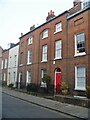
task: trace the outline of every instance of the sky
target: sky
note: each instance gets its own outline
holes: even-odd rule
[[[19,42],[19,38],[21,35],[22,32],[24,34],[30,31],[30,27],[33,25],[37,26],[43,24],[45,21],[46,23],[46,17],[48,16],[48,12],[51,10],[53,10],[56,16],[60,14],[66,10],[67,10],[73,7],[73,0],[0,0],[0,46],[4,49],[6,49],[7,48],[9,43],[15,43]]]

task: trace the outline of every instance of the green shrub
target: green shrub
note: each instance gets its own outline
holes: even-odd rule
[[[47,87],[47,93],[48,93],[50,88],[51,78],[49,75],[45,75],[42,79],[43,82],[46,83]]]
[[[67,83],[64,81],[61,83],[61,89],[64,90],[68,90],[68,88],[69,88]]]
[[[46,83],[48,85],[50,85],[51,81],[51,77],[49,75],[45,75],[42,79],[42,81]]]
[[[8,85],[8,87],[12,88],[13,86],[12,82],[11,84]]]

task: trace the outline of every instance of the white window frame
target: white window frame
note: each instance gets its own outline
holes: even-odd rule
[[[31,72],[29,71],[27,71],[26,81],[26,85],[31,83]]]
[[[8,86],[11,82],[11,75],[9,70],[6,74],[7,74],[7,84]]]
[[[47,62],[47,58],[48,50],[48,46],[46,45],[45,44],[42,48],[42,62]]]
[[[47,74],[47,70],[43,69],[41,71],[41,78],[45,77],[43,76]]]
[[[59,41],[55,41],[55,59],[53,60],[62,59],[62,40],[57,40]],[[58,42],[60,46],[59,48],[57,47],[58,45],[57,46]],[[58,54],[58,53],[60,53],[59,57]]]
[[[28,40],[28,45],[34,44],[33,43],[33,37],[31,35]]]
[[[29,50],[28,53],[27,60],[27,64],[32,64],[32,50]]]
[[[7,59],[5,59],[4,69],[5,68],[6,70],[7,66]]]
[[[3,69],[4,65],[4,61],[2,59],[1,69]]]
[[[6,73],[4,73],[4,81],[6,81]]]
[[[82,52],[78,53],[77,50],[78,52],[77,47],[77,35],[83,34],[84,36],[84,41],[85,39],[85,33],[81,33],[79,34],[78,34],[74,36],[75,40],[75,53],[74,57],[79,56],[87,55],[86,54],[86,52]]]
[[[77,90],[86,91],[86,67],[84,66],[75,66],[75,90]],[[85,69],[85,74],[84,72],[85,76],[81,76],[84,77],[85,77],[85,82],[84,80],[85,84],[84,82],[84,87],[80,86],[78,86],[78,74],[77,76],[78,72],[78,68],[80,68],[80,67]]]
[[[13,57],[9,56],[9,63],[8,68],[12,67],[11,66],[11,62],[12,58]]]
[[[42,69],[41,74],[41,78],[43,78],[46,73],[47,75],[47,70]],[[47,86],[46,82],[43,82],[41,79],[41,86],[40,87],[46,88]]]
[[[62,22],[60,22],[55,25],[55,30],[54,34],[55,34],[62,31]]]
[[[43,31],[42,35],[42,39],[49,37],[48,36],[48,29],[47,29]]]
[[[20,61],[19,66],[23,66],[22,60],[24,55],[22,51],[20,54],[20,58],[19,63]]]
[[[18,82],[20,83],[22,79],[21,80],[22,76],[22,72],[19,72],[19,81]]]

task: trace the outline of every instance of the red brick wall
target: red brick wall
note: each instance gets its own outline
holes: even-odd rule
[[[60,17],[54,20],[42,27],[40,29],[41,32],[40,33],[44,32],[42,31],[48,28],[49,30],[49,37],[42,40],[42,33],[40,36],[40,50],[39,54],[40,52],[39,57],[40,55],[39,61],[40,65],[39,67],[39,71],[40,75],[39,76],[39,80],[41,80],[41,70],[43,69],[47,69],[48,74],[50,75],[52,79],[52,84],[54,79],[55,81],[55,75],[54,77],[55,72],[54,74],[56,68],[59,67],[61,70],[63,74],[63,78],[64,78],[67,76],[65,75],[66,71],[66,66],[65,68],[66,64],[66,60],[63,58],[66,58],[66,43],[65,45],[66,41],[66,18],[67,14],[65,14],[61,16]],[[62,57],[61,61],[59,58],[59,60],[55,60],[55,65],[53,65],[53,63],[55,56],[55,41],[58,40],[62,40],[62,49],[63,49],[62,53]],[[48,46],[48,61],[45,63],[43,63],[41,62],[42,58],[42,46],[44,45],[47,44]],[[61,32],[60,32],[56,34],[54,34],[55,30],[55,25],[60,22],[61,22],[62,22],[63,27]]]
[[[90,70],[88,68],[88,56],[89,58],[88,53],[89,52],[88,49],[89,40],[88,37],[88,13],[87,11],[83,13],[78,15],[75,17],[74,17],[68,21],[68,58],[67,63],[68,65],[67,72],[68,70],[67,74],[67,78],[68,82],[70,85],[71,86],[74,88],[75,78],[75,66],[82,65],[86,65],[86,71]],[[84,56],[74,57],[75,51],[75,44],[74,35],[80,33],[80,32],[84,32],[85,34],[85,38],[86,36],[85,41],[85,45],[86,55]],[[89,75],[87,71],[86,73],[86,78],[87,76],[86,80],[88,80],[85,82],[88,82],[90,74]]]
[[[66,56],[66,18],[67,14],[63,14],[63,15],[52,21],[44,25],[38,29],[37,29],[34,31],[30,33],[29,33],[20,39],[20,43],[19,58],[20,60],[20,53],[23,52],[23,59],[21,60],[23,65],[22,67],[19,67],[19,71],[22,71],[23,75],[23,81],[27,80],[26,79],[26,71],[29,70],[31,71],[32,75],[31,74],[32,78],[32,82],[39,83],[40,83],[41,79],[41,70],[46,68],[48,72],[48,73],[52,78],[53,81],[54,79],[54,72],[56,67],[60,67],[60,68],[63,73],[63,77],[66,77],[66,66],[65,68],[66,64],[66,58],[65,60]],[[55,41],[61,39],[62,41],[62,45],[63,43],[62,47],[63,51],[62,49],[62,55],[63,59],[59,60],[56,60],[56,64],[54,66],[53,64],[55,51],[54,47],[55,49]],[[42,46],[44,45],[47,44],[48,46],[48,59],[47,63],[43,63],[41,62],[42,58]],[[31,65],[27,65],[27,53],[29,49],[32,49],[33,53],[33,63]],[[62,32],[60,32],[56,34],[54,34],[55,30],[55,24],[59,22],[62,22],[63,26],[63,28]],[[43,30],[47,29],[48,28],[49,30],[49,37],[43,40],[42,39],[42,34]],[[28,45],[28,39],[30,35],[33,36],[34,40],[33,38],[33,43],[32,45]],[[22,42],[22,46],[21,44]]]
[[[18,45],[20,45],[19,50],[19,59],[18,66],[19,64],[18,73],[18,80],[19,78],[19,72],[22,72],[22,81],[25,82],[26,80],[26,65],[27,53],[26,52],[27,46],[26,42],[27,44],[27,36],[24,36],[26,37],[22,37],[24,38],[20,40],[20,44]],[[20,65],[21,65],[21,66],[20,67]]]

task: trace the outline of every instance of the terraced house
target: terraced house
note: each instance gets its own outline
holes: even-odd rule
[[[19,47],[19,43],[15,44],[14,43],[10,43],[8,47],[8,49],[3,49],[2,52],[2,56],[1,67],[0,67],[2,72],[1,73],[1,77],[2,83],[3,85],[7,85],[7,86],[12,83],[14,86],[15,88],[17,84],[17,75],[18,61],[18,57]]]
[[[68,82],[70,86],[73,86],[74,90],[78,92],[78,94],[82,94],[84,95],[86,91],[87,86],[90,85],[90,47],[89,49],[90,45],[90,22],[89,24],[90,18],[90,0],[88,1],[84,1],[83,5],[83,9],[82,9],[79,11],[73,14],[68,16],[67,19],[68,24],[68,28],[67,35],[68,33],[67,46],[68,44],[67,51],[68,51],[67,53],[68,57],[67,62],[67,74]]]
[[[11,42],[10,48],[8,50],[8,61],[7,74],[7,85],[8,85],[12,83],[14,86],[12,87],[16,87],[17,85],[17,78],[18,64],[18,57],[19,47],[19,43],[15,44],[12,44]]]
[[[72,93],[73,91],[77,92],[78,95],[82,95],[85,96],[86,94],[86,89],[87,85],[90,85],[90,56],[90,48],[89,50],[90,43],[89,38],[90,40],[90,26],[89,22],[90,18],[90,1],[86,1],[86,0],[82,3],[80,0],[74,0],[73,4],[73,8],[69,9],[68,11],[64,11],[64,12],[57,16],[55,16],[53,11],[51,10],[46,18],[46,22],[41,25],[37,27],[33,26],[31,27],[29,32],[25,34],[21,34],[20,40],[19,53],[19,58],[18,79],[18,87],[22,86],[23,87],[27,86],[28,83],[34,83],[42,85],[43,84],[42,79],[45,74],[46,74],[50,75],[52,79],[52,83],[55,87],[55,92],[59,94],[60,90],[57,85],[60,85],[62,81],[66,81],[68,83],[70,92]]]
[[[52,78],[52,84],[54,84],[54,80],[56,72],[56,71],[61,73],[61,69],[63,71],[67,68],[63,67],[66,66],[66,60],[62,58],[62,56],[66,56],[66,49],[62,50],[62,42],[64,45],[66,42],[66,25],[67,11],[66,11],[58,16],[56,18],[53,11],[51,11],[48,13],[48,17],[46,18],[46,22],[40,26],[36,28],[30,29],[30,31],[24,35],[20,37],[20,41],[19,62],[19,82],[24,85],[27,85],[27,83],[31,83],[32,82],[37,84],[41,84],[42,82],[42,78],[44,75],[45,74],[49,74]],[[65,46],[67,45],[63,46],[63,47],[67,47]],[[65,75],[64,76],[65,78]]]

